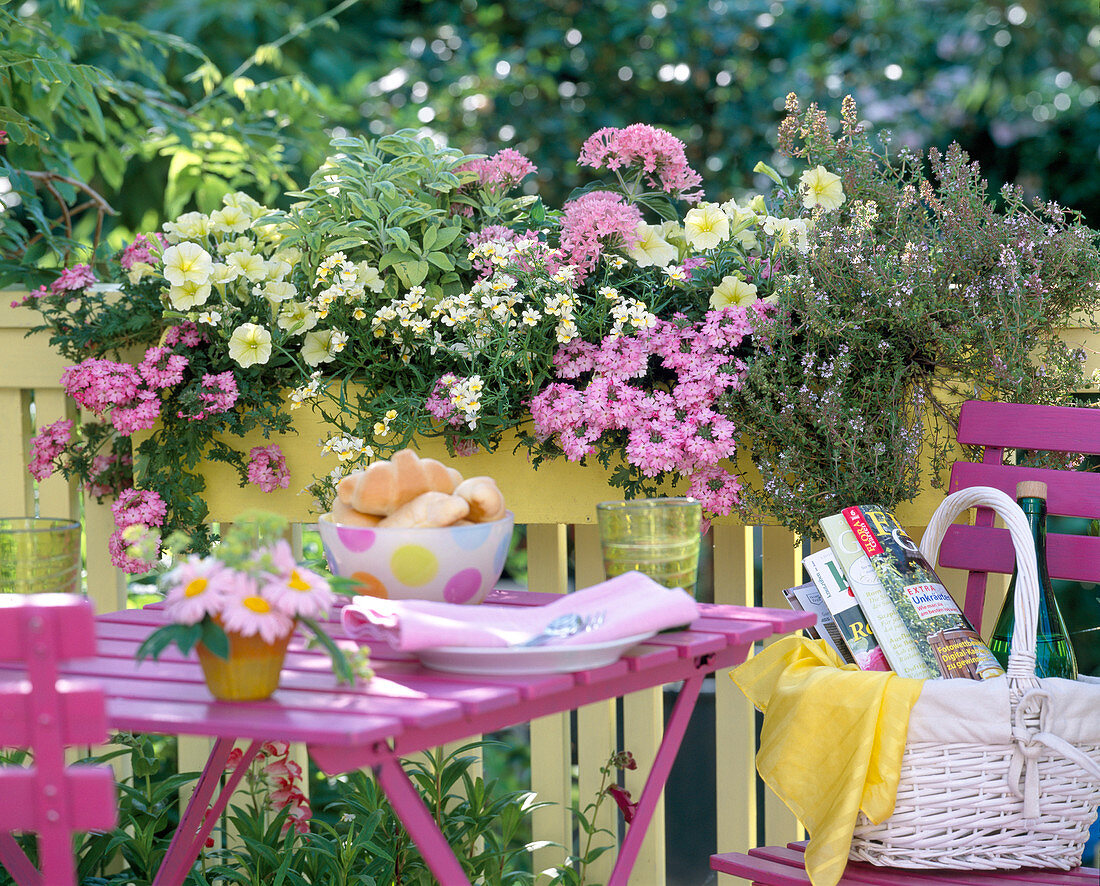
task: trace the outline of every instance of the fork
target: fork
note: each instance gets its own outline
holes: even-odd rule
[[[557,617],[547,624],[539,634],[523,642],[513,645],[517,647],[526,647],[542,645],[550,641],[567,638],[576,634],[593,630],[602,624],[606,616],[606,611],[601,611],[582,616],[576,613],[568,613]]]

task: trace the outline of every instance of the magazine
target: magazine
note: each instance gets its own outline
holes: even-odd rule
[[[811,581],[801,585],[783,590],[783,594],[793,608],[811,612],[817,616],[816,626],[805,629],[815,639],[824,639],[845,662],[854,664],[855,660],[844,641],[841,632],[815,584]]]
[[[922,658],[932,671],[942,677],[961,677],[980,680],[990,679],[1005,673],[918,549],[891,513],[876,504],[844,508],[842,515],[869,559],[884,589],[910,633]]]
[[[848,584],[836,558],[828,548],[805,557],[803,563],[809,576],[820,591],[826,605],[840,629],[841,634],[860,670],[890,670],[889,664]]]
[[[879,579],[870,561],[842,514],[821,519],[819,523],[858,603],[863,611],[892,669],[900,676],[917,679],[940,677],[939,669],[933,669],[924,659],[906,624]]]

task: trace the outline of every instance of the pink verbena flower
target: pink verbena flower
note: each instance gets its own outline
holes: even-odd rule
[[[108,543],[108,549],[112,563],[118,568],[129,574],[142,574],[151,571],[156,564],[151,560],[146,560],[131,556],[129,552],[130,542],[125,539],[123,529],[118,529],[109,536]]]
[[[117,493],[121,488],[122,477],[129,478],[130,474],[129,468],[132,464],[132,457],[127,454],[119,455],[106,454],[94,456],[84,488],[89,495],[99,498]]]
[[[37,289],[27,293],[21,298],[10,301],[10,307],[16,308],[30,304],[35,300],[46,295],[50,292],[44,284]]]
[[[180,383],[183,379],[183,373],[189,363],[188,358],[178,354],[171,353],[166,347],[156,346],[148,349],[138,367],[138,371],[149,387],[155,389],[163,389]]]
[[[134,264],[141,262],[146,264],[155,265],[159,260],[154,254],[154,246],[150,237],[155,237],[162,248],[166,243],[163,235],[158,232],[152,235],[137,235],[134,240],[123,249],[120,256],[121,267],[125,270],[130,270]]]
[[[278,488],[288,488],[290,475],[285,458],[280,448],[276,443],[266,447],[253,447],[250,451],[250,460],[247,470],[247,477],[248,481],[257,485],[265,492],[271,492]]]
[[[67,393],[81,406],[101,415],[113,408],[131,403],[137,395],[142,383],[139,373],[133,366],[104,359],[90,359],[64,369],[61,378],[61,383]]]
[[[116,525],[120,529],[137,524],[148,526],[162,526],[167,512],[167,506],[158,493],[152,490],[140,490],[132,488],[122,491],[112,505],[112,512]]]
[[[185,321],[176,326],[170,327],[164,334],[164,345],[170,347],[178,344],[182,344],[188,347],[196,347],[205,340],[205,335],[195,322]]]
[[[605,249],[630,249],[638,243],[637,227],[642,221],[642,214],[636,205],[626,203],[620,195],[605,191],[592,191],[566,203],[563,208],[560,238],[561,246],[568,262],[576,266],[582,273],[591,270]]]
[[[128,405],[115,407],[111,413],[111,423],[118,433],[123,436],[129,436],[139,431],[152,429],[156,424],[160,416],[161,400],[155,391],[141,390],[133,400]]]
[[[473,171],[477,174],[479,184],[490,193],[503,193],[517,186],[526,176],[537,172],[537,168],[530,160],[514,149],[506,148],[489,157],[471,161],[463,165],[460,169]]]
[[[680,198],[695,201],[702,198],[701,184],[703,179],[687,162],[684,143],[666,131],[644,124],[634,124],[622,129],[607,127],[598,130],[584,142],[577,163],[599,169],[638,168],[649,185]]]
[[[98,281],[89,264],[79,264],[63,270],[50,286],[52,292],[81,290]]]
[[[530,405],[536,436],[545,441],[554,438],[568,458],[574,461],[596,453],[596,444],[609,435],[604,444],[618,447],[631,467],[646,478],[672,472],[691,479],[693,493],[710,513],[727,514],[737,502],[741,484],[720,465],[736,453],[736,428],[717,408],[720,399],[742,385],[746,368],[737,351],[758,313],[743,308],[709,312],[700,323],[688,323],[682,315],[631,335],[606,338],[599,346],[573,344],[555,357],[559,377],[571,381],[551,383],[533,398]],[[667,389],[649,387],[646,380],[656,368],[673,375]]]
[[[54,462],[65,450],[72,440],[73,419],[64,419],[42,427],[36,434],[31,443],[31,460],[27,468],[35,479],[41,481],[51,476],[54,470]]]
[[[431,393],[425,402],[425,408],[429,414],[440,421],[453,426],[462,425],[462,417],[456,409],[450,398],[450,389],[458,380],[454,375],[449,374],[438,379]]]

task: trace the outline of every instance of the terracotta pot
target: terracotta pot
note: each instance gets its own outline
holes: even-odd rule
[[[259,634],[245,637],[235,632],[225,631],[229,641],[229,658],[222,659],[210,651],[203,643],[199,642],[196,648],[207,686],[216,699],[230,701],[244,701],[265,699],[271,696],[277,688],[288,645],[293,631],[273,644],[266,643]]]

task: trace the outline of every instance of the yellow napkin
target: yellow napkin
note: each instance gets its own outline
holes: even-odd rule
[[[835,886],[843,874],[859,810],[879,824],[893,812],[910,711],[921,691],[923,681],[899,677],[892,672],[859,670],[855,665],[847,665],[823,642],[792,636],[776,642],[732,671],[731,677],[764,716],[756,767],[763,779],[806,827],[810,837],[806,850],[806,870],[814,886]]]

